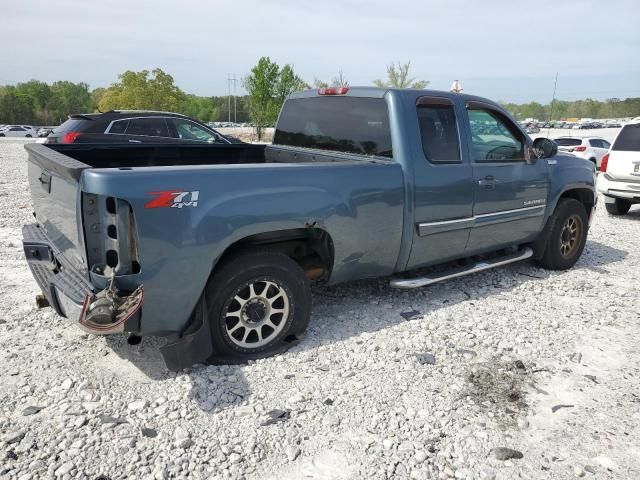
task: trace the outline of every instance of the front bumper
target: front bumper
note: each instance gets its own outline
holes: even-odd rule
[[[605,201],[609,198],[618,198],[630,200],[634,202],[640,202],[640,182],[637,182],[625,180],[617,180],[613,178],[606,173],[598,175],[597,183],[597,191],[605,196]]]

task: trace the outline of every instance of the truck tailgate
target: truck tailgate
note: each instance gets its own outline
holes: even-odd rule
[[[79,181],[83,170],[91,167],[70,157],[59,153],[41,144],[28,144],[24,146],[28,153],[28,178],[36,220],[53,246],[58,250],[71,265],[81,271],[86,271],[85,251],[82,233],[79,229],[80,207],[80,194]]]

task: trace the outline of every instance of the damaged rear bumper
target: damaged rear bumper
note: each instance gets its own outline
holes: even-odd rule
[[[137,331],[139,323],[139,317],[143,299],[143,292],[141,287],[128,297],[116,297],[113,307],[113,322],[97,323],[91,320],[95,313],[95,301],[99,298],[101,293],[88,279],[66,262],[62,255],[56,251],[41,228],[37,224],[24,225],[22,230],[24,253],[32,274],[42,291],[48,302],[59,315],[77,323],[81,328],[89,333],[100,334],[107,334],[128,331]]]

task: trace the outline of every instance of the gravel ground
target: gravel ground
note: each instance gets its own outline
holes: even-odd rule
[[[139,346],[129,346],[122,336],[100,337],[87,335],[49,309],[36,310],[33,299],[38,290],[22,257],[20,227],[32,219],[26,176],[26,156],[21,141],[0,141],[0,390],[0,479],[244,478],[259,479],[461,478],[466,479],[561,478],[640,479],[640,317],[637,291],[640,284],[640,207],[623,218],[609,218],[600,204],[585,251],[577,267],[564,273],[546,272],[525,262],[409,292],[390,289],[386,278],[314,290],[314,314],[305,340],[286,354],[242,366],[197,366],[177,374],[166,371],[157,350],[162,341],[146,337]]]

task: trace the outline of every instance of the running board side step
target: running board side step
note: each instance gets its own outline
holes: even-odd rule
[[[430,285],[441,281],[463,276],[512,263],[530,258],[533,254],[533,250],[527,247],[523,249],[511,254],[484,261],[439,273],[411,279],[392,279],[390,282],[391,287],[406,289],[417,288]]]

